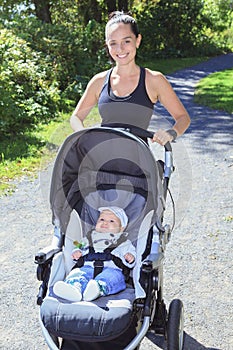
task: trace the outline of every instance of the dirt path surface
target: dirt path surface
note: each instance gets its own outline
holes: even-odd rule
[[[233,272],[232,268],[233,254],[233,220],[233,188],[232,184],[233,160],[233,116],[222,112],[210,110],[194,104],[192,100],[195,85],[198,80],[211,72],[233,67],[233,54],[219,57],[168,77],[182,99],[192,117],[192,124],[189,130],[173,147],[176,170],[172,177],[171,188],[176,203],[176,226],[166,250],[164,274],[164,299],[168,305],[174,297],[183,300],[185,311],[185,341],[184,350],[233,350]],[[1,198],[0,226],[1,230],[1,254],[0,258],[1,270],[0,296],[1,300],[0,341],[0,350],[46,349],[38,321],[38,308],[36,304],[36,296],[39,284],[36,279],[36,266],[33,262],[35,253],[41,248],[49,244],[52,230],[50,209],[48,203],[48,192],[51,169],[50,167],[35,180],[22,179],[13,195]],[[150,333],[141,345],[142,350],[166,349],[162,340]],[[165,113],[159,106],[150,128],[169,123],[169,119],[164,119],[157,116]]]

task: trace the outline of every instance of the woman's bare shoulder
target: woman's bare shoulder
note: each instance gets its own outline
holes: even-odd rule
[[[161,88],[167,88],[168,84],[168,82],[164,75],[159,71],[149,70],[151,69],[146,68],[146,86],[147,92],[151,100],[151,101],[155,103],[158,99],[160,94]]]
[[[98,73],[93,76],[88,83],[87,88],[84,95],[94,94],[98,100],[98,97],[101,91],[105,81],[108,71],[104,71],[99,73]]]
[[[159,71],[157,71],[151,70],[146,68],[146,83],[149,88],[153,89],[153,88],[161,90],[159,89],[163,88],[170,88],[170,84],[164,74]]]
[[[166,77],[159,71],[152,70],[148,68],[145,68],[146,72],[146,77],[150,79],[162,79]]]
[[[90,83],[99,84],[105,83],[104,82],[108,73],[108,69],[107,71],[103,71],[96,74],[91,78]]]

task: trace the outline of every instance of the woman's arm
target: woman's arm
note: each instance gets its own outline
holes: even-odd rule
[[[173,89],[171,85],[162,73],[153,71],[147,70],[146,86],[148,94],[152,101],[157,101],[158,99],[161,103],[167,110],[173,118],[175,122],[172,128],[176,133],[179,137],[186,131],[190,124],[190,118],[185,108]],[[154,135],[152,142],[157,142],[161,144],[161,145],[165,145],[168,141],[170,142],[174,139],[169,133],[164,130],[160,129]]]
[[[103,72],[94,76],[89,82],[84,93],[78,103],[70,119],[70,123],[72,128],[74,131],[78,131],[84,128],[83,122],[93,107],[97,104],[98,100],[104,81],[107,72]]]

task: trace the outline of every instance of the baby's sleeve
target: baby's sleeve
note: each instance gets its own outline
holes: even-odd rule
[[[116,248],[112,251],[112,254],[120,258],[126,267],[132,268],[135,266],[136,262],[136,249],[130,240],[127,240],[121,244]],[[133,263],[128,263],[125,259],[124,257],[126,253],[129,253],[133,255],[135,259]]]

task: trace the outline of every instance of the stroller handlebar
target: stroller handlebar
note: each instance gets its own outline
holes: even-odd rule
[[[141,135],[138,134],[139,137],[150,138],[152,139],[154,135],[154,132],[147,130],[141,129],[141,133],[142,131]],[[165,151],[170,152],[172,151],[172,148],[170,142],[168,142],[164,145]]]
[[[103,124],[100,126],[104,127],[117,128],[122,129],[131,133],[136,136],[141,137],[139,138],[145,139],[149,138],[152,139],[154,135],[154,132],[138,127],[128,124],[110,123],[112,124]],[[172,148],[170,142],[167,142],[164,146],[166,152],[172,152]]]

